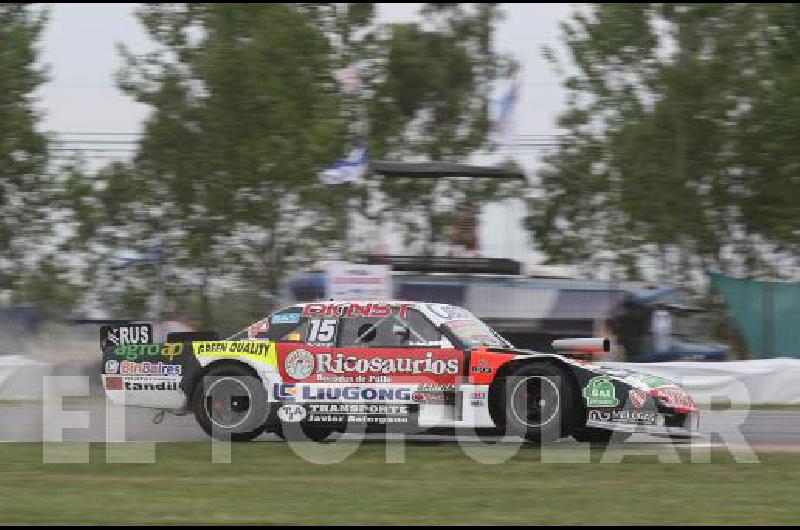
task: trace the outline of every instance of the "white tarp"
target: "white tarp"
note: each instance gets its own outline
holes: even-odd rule
[[[748,404],[749,403],[779,403],[783,404],[800,403],[800,359],[779,358],[758,360],[722,362],[678,362],[656,363],[603,363],[612,366],[619,366],[673,380],[685,389],[699,403],[708,403],[714,401]]]
[[[326,269],[326,298],[330,300],[384,300],[393,298],[391,275],[391,268],[387,265],[366,265],[341,262],[331,262]]]
[[[544,288],[514,289],[504,288],[488,284],[484,285],[468,285],[466,291],[466,301],[464,305],[469,308],[472,313],[480,318],[490,318],[499,319],[508,318],[512,319],[524,315],[530,319],[543,319],[549,317],[558,299],[559,294],[557,290]]]
[[[43,377],[53,374],[53,365],[35,360],[21,355],[0,356],[0,400],[42,400]]]

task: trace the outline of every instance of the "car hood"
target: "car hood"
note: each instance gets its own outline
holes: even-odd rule
[[[600,362],[594,362],[577,359],[572,357],[554,353],[546,353],[514,348],[516,349],[491,349],[490,351],[498,353],[514,354],[523,357],[537,356],[558,358],[564,362],[601,375],[607,375],[619,380],[635,388],[643,390],[650,390],[666,386],[680,386],[676,383],[668,379],[643,372],[617,366],[613,366]]]

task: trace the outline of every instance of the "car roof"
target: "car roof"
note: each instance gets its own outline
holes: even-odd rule
[[[359,305],[380,303],[394,305],[419,305],[433,303],[433,302],[412,301],[406,300],[319,300],[319,301],[296,303],[286,307],[304,307],[310,305],[328,305],[361,304]],[[451,305],[449,304],[438,304],[441,305]]]

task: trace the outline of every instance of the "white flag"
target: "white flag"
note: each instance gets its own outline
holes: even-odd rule
[[[352,64],[345,68],[334,71],[334,77],[338,83],[341,91],[348,94],[357,93],[361,87],[361,77],[364,66],[363,60]]]
[[[514,123],[515,113],[520,91],[518,77],[513,80],[511,85],[498,103],[497,115],[494,126],[494,132],[498,137],[499,140],[505,143],[510,142],[514,129]]]
[[[355,181],[361,178],[366,172],[368,164],[366,153],[366,149],[363,145],[354,148],[346,158],[331,165],[320,173],[320,180],[324,183],[330,185],[336,185]]]

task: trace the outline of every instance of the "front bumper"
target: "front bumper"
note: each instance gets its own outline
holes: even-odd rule
[[[627,433],[641,433],[660,437],[683,438],[693,438],[702,436],[699,430],[699,415],[696,412],[683,415],[683,421],[676,422],[674,416],[666,419],[662,414],[658,417],[663,419],[656,425],[646,425],[631,423],[626,423],[596,419],[589,419],[586,423],[587,427]]]

